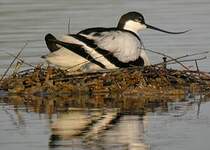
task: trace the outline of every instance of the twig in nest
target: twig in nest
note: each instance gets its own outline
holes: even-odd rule
[[[26,62],[22,59],[21,58],[17,58],[18,60],[22,62],[22,63],[31,67],[35,68],[35,66],[31,64]],[[9,56],[16,57],[16,56],[8,52],[5,53],[9,55]]]
[[[163,53],[154,51],[155,50],[145,49],[144,50],[154,53],[167,57],[181,65],[181,66],[187,70],[188,70],[190,69],[183,64],[177,60],[177,59]],[[154,65],[158,65],[160,64],[156,64]],[[161,64],[162,64],[162,63],[161,62]]]
[[[28,42],[26,42],[23,47],[22,49],[21,47],[21,49],[16,56],[12,61],[4,73],[0,80],[1,81],[2,81],[12,66],[16,60],[20,55],[25,48],[27,46]]]
[[[197,60],[195,60],[195,62],[197,70],[198,75],[200,79],[201,80],[202,80],[201,77],[200,71],[198,65]]]
[[[164,63],[166,63],[174,61],[179,64],[184,68],[189,71],[189,68],[185,66],[182,62],[183,61],[177,61],[180,59],[193,56],[205,54],[209,53],[209,51],[207,51],[195,53],[188,55],[189,54],[175,58],[172,57],[163,53],[154,51],[155,50],[145,49],[147,51],[157,54],[170,58],[172,60],[169,60],[165,62]],[[162,63],[155,64],[155,66],[163,64],[163,61]]]
[[[70,34],[70,19],[69,17],[68,28],[68,34]]]
[[[192,62],[193,60],[193,63],[196,59],[196,61],[200,61],[208,58],[205,56],[200,58],[194,59],[193,59],[180,60],[180,62]],[[166,63],[169,65],[174,64],[176,64],[176,62],[175,62]]]

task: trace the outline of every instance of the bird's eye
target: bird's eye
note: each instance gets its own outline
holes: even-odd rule
[[[137,19],[134,20],[137,22],[141,22],[141,20],[137,18]]]

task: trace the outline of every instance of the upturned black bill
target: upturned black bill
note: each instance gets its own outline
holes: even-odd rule
[[[147,24],[144,24],[148,27],[147,28],[155,30],[166,33],[171,34],[183,34],[191,30],[187,30],[179,32],[172,32],[161,29]]]

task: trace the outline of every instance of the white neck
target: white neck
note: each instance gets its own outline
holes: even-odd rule
[[[146,29],[146,25],[142,24],[138,23],[140,22],[136,22],[134,21],[130,20],[126,22],[123,28],[123,29],[131,31],[137,34],[141,31],[145,29]]]

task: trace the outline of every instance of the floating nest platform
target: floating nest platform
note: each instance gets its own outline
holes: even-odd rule
[[[210,77],[208,73],[193,71],[167,69],[163,67],[152,66],[141,68],[138,67],[112,70],[108,70],[100,72],[68,74],[68,72],[52,67],[42,68],[44,67],[37,66],[36,68],[22,71],[6,77],[1,81],[1,89],[4,94],[1,94],[1,100],[6,103],[10,103],[16,107],[22,106],[26,106],[30,108],[30,111],[45,112],[51,113],[63,110],[69,110],[69,107],[86,109],[87,108],[120,108],[120,112],[125,114],[130,113],[140,114],[146,111],[151,111],[155,108],[160,106],[167,107],[167,102],[172,102],[185,101],[185,98],[188,93],[203,95],[205,100],[210,97]]]
[[[210,88],[210,75],[207,73],[196,71],[167,69],[161,66],[151,66],[140,68],[141,67],[136,67],[121,69],[101,71],[102,72],[81,73],[69,74],[68,72],[52,67],[48,67],[44,68],[40,66],[37,66],[33,69],[25,70],[18,73],[15,73],[5,78],[1,82],[1,89],[8,92],[10,94],[22,94],[43,96],[44,95],[93,95],[114,94],[135,95],[168,94],[183,94],[183,90],[187,87],[194,90],[197,89],[204,91],[208,91]]]

